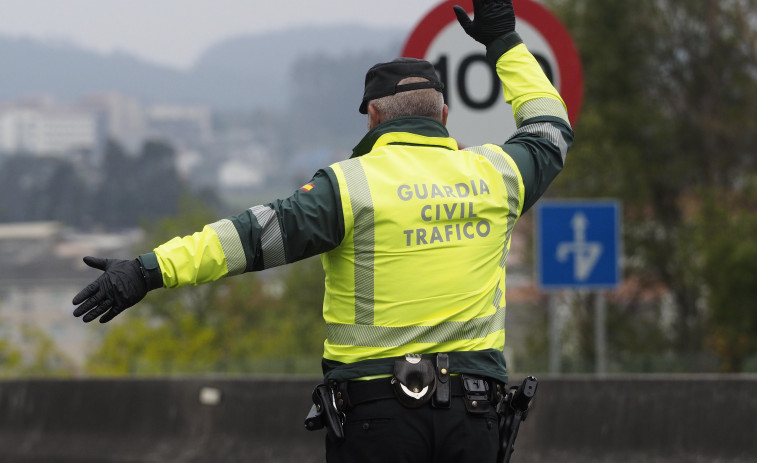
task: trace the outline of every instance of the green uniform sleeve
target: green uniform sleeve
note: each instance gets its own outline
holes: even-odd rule
[[[239,214],[205,226],[202,230],[189,236],[175,238],[154,249],[162,274],[164,286],[169,288],[206,283],[227,276],[270,268],[303,259],[332,249],[339,245],[345,233],[337,182],[330,168],[317,172],[311,181],[293,193],[290,197],[262,205],[255,206]]]
[[[549,81],[537,61],[522,42],[516,32],[497,39],[487,50],[487,56],[494,65],[503,85],[505,100],[512,105],[517,128],[516,132],[501,146],[515,162],[523,179],[525,190],[523,212],[527,211],[547,189],[550,184],[563,168],[568,151],[573,141],[573,132],[569,122],[565,105],[558,92]]]

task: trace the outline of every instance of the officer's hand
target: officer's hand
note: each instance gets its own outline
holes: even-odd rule
[[[470,19],[465,9],[460,6],[456,5],[453,8],[459,22],[462,27],[469,36],[486,46],[499,37],[515,30],[515,18],[512,0],[473,0],[474,10],[474,20]]]
[[[74,310],[73,315],[77,317],[84,315],[83,322],[89,322],[102,315],[100,322],[105,324],[121,312],[143,299],[147,292],[147,285],[138,260],[105,259],[87,256],[83,260],[88,266],[105,271],[97,279],[82,290],[74,297],[72,303],[79,306]]]

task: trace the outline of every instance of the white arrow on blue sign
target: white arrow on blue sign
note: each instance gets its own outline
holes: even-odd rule
[[[537,238],[536,251],[537,283],[542,289],[607,289],[617,287],[620,282],[620,254],[621,250],[620,227],[620,204],[616,201],[584,200],[586,201],[543,201],[538,204],[536,211]]]

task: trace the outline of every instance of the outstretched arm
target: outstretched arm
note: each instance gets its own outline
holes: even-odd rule
[[[154,249],[165,286],[170,288],[207,283],[228,276],[271,268],[303,259],[332,249],[340,243],[344,232],[337,183],[330,168],[318,172],[309,183],[299,189],[288,198],[252,207],[239,214],[205,226],[203,230],[190,236],[177,237],[159,246]]]
[[[331,168],[317,172],[312,180],[288,198],[253,207],[235,216],[204,226],[202,230],[188,236],[174,238],[132,261],[85,257],[85,264],[105,272],[73,298],[73,304],[78,306],[74,311],[74,316],[83,316],[83,321],[89,322],[99,317],[101,322],[107,322],[124,310],[141,301],[148,291],[162,287],[174,288],[189,285],[197,285],[217,280],[223,277],[269,268],[303,259],[332,249],[340,243],[344,235],[344,227],[337,183]]]

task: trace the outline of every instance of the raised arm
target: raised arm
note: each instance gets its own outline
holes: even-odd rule
[[[512,107],[517,129],[501,148],[514,160],[520,171],[525,188],[523,212],[529,209],[544,192],[564,166],[567,153],[573,141],[573,132],[569,122],[564,102],[520,37],[515,30],[515,17],[511,0],[474,0],[474,19],[470,19],[462,7],[455,6],[454,10],[463,29],[473,38],[486,46],[487,57],[502,81],[505,99]]]

